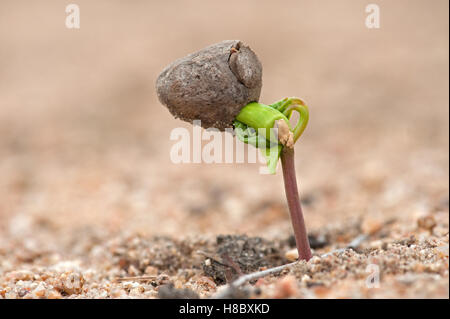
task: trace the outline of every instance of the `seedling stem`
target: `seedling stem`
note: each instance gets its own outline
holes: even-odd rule
[[[293,148],[284,147],[281,153],[281,159],[283,174],[285,190],[286,195],[296,242],[296,244],[300,260],[308,260],[312,257],[308,238],[305,224],[298,191],[295,171],[294,150]]]

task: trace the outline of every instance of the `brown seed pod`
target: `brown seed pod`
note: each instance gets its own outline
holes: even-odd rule
[[[232,126],[233,121],[243,107],[250,102],[258,101],[262,85],[262,66],[255,53],[247,46],[238,40],[229,40],[212,45],[178,60],[166,67],[159,76],[156,83],[156,87],[159,100],[168,108],[172,115],[185,121],[201,120],[202,127],[207,128],[213,127],[222,130]]]

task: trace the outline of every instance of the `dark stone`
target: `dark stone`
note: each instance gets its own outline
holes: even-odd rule
[[[282,251],[279,246],[274,242],[265,240],[259,237],[248,237],[244,235],[220,235],[215,239],[217,240],[216,255],[221,256],[220,260],[212,260],[210,265],[203,264],[203,270],[205,275],[213,279],[217,285],[224,284],[235,279],[240,275],[257,271],[262,267],[272,267],[281,265],[283,261]]]
[[[329,241],[326,235],[322,234],[308,234],[308,238],[310,246],[313,249],[319,249],[325,247],[329,245]],[[288,239],[288,243],[289,247],[296,247],[296,243],[295,238],[292,234]]]
[[[174,117],[190,122],[194,120],[201,120],[201,126],[205,128],[216,128],[220,130],[231,127],[234,120],[242,108],[250,102],[258,101],[262,85],[262,66],[255,53],[240,41],[236,40],[229,40],[212,45],[178,60],[166,67],[159,76],[156,83],[156,87],[159,100],[166,106]]]
[[[160,287],[158,291],[158,297],[161,299],[199,299],[199,298],[198,294],[191,290],[186,288],[184,289],[176,289],[173,284],[168,284]]]

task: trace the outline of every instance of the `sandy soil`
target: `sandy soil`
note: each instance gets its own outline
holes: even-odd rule
[[[258,164],[174,164],[170,162],[170,131],[177,126],[191,129],[190,124],[175,120],[157,100],[153,84],[159,72],[171,61],[212,43],[227,39],[242,39],[258,53],[264,68],[261,102],[270,103],[286,96],[301,96],[310,105],[310,124],[296,147],[297,172],[306,219],[316,258],[246,285],[234,297],[305,298],[449,298],[448,258],[449,242],[448,1],[380,1],[381,29],[365,28],[365,1],[286,1],[281,4],[273,1],[178,1],[161,2],[79,1],[82,27],[78,30],[65,29],[65,4],[55,1],[26,2],[8,1],[0,2],[0,256],[0,298],[116,298],[209,297],[221,290],[225,283],[242,274],[289,262],[285,254],[294,247],[280,170],[275,176],[260,175]],[[368,237],[358,248],[323,257],[318,256],[343,247],[363,233]],[[378,268],[380,281],[377,289],[366,280]]]

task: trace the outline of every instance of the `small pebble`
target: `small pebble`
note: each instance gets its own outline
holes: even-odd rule
[[[62,295],[57,291],[53,289],[51,290],[50,290],[47,296],[48,299],[61,299],[62,297]]]
[[[36,288],[35,290],[34,288],[33,294],[39,298],[43,298],[45,296],[46,292],[46,288],[43,282],[41,282]]]
[[[147,266],[145,269],[145,274],[148,275],[157,275],[158,273],[158,269],[155,267],[151,266]]]
[[[434,217],[431,215],[421,216],[417,221],[417,224],[419,228],[427,230],[431,232],[432,232],[434,227],[436,226],[436,222]]]
[[[309,261],[309,263],[314,264],[319,264],[321,262],[321,258],[318,256],[313,256]]]
[[[376,219],[366,218],[363,222],[361,226],[361,228],[364,234],[368,235],[372,235],[376,233],[382,229],[383,223],[381,220]]]
[[[298,251],[296,248],[290,250],[285,253],[285,257],[288,261],[293,262],[297,260],[298,260],[299,256]]]

